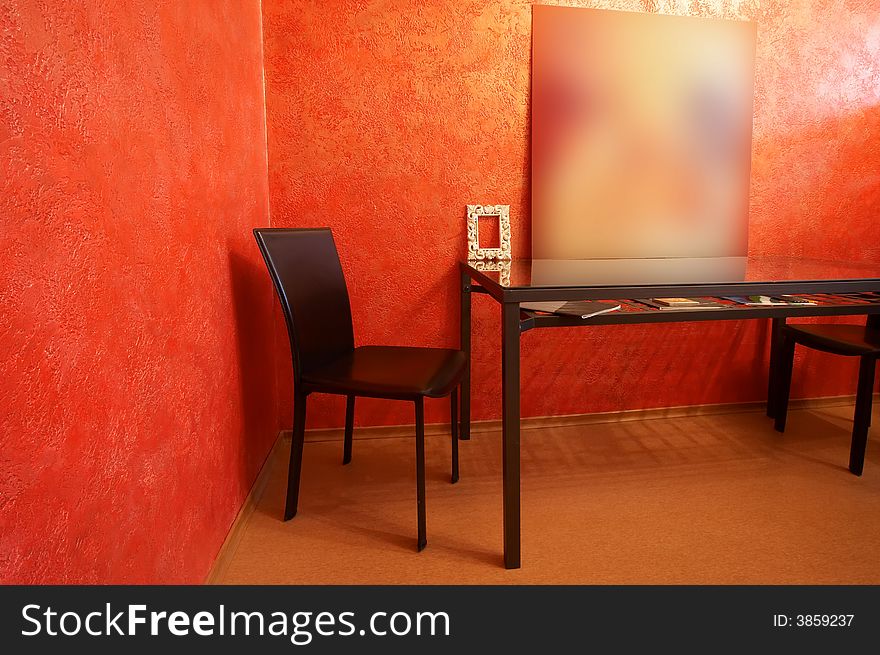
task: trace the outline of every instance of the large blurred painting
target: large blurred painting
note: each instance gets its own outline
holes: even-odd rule
[[[555,259],[742,256],[746,254],[756,28],[754,23],[553,6],[533,6],[532,145],[532,225],[533,257]]]

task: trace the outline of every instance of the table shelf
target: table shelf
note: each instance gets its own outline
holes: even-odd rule
[[[558,327],[581,327],[591,325],[615,325],[707,321],[811,317],[880,314],[880,303],[817,294],[801,296],[816,301],[817,305],[783,305],[765,306],[743,305],[734,303],[715,309],[668,309],[650,308],[634,300],[614,300],[622,306],[621,310],[584,319],[572,316],[567,316],[522,310],[520,324],[522,332],[537,328]]]

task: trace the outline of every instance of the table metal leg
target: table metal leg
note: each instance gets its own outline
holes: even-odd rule
[[[459,439],[464,440],[470,440],[471,396],[470,376],[471,372],[471,302],[472,294],[470,288],[472,281],[468,274],[462,271],[460,275],[460,348],[466,355],[467,359],[464,375],[460,384],[460,422]]]
[[[775,418],[777,403],[777,395],[779,363],[779,357],[781,333],[781,329],[785,324],[785,318],[773,318],[771,322],[770,351],[766,413],[768,417]]]
[[[505,568],[510,569],[519,568],[521,564],[520,467],[520,312],[518,303],[502,303],[502,383],[503,513],[504,551]]]

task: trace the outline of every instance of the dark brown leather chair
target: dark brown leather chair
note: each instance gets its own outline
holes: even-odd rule
[[[872,409],[872,401],[876,364],[880,354],[880,329],[857,325],[830,324],[826,325],[787,325],[782,327],[780,335],[780,354],[774,366],[777,370],[771,370],[777,395],[774,409],[775,429],[781,432],[785,430],[795,348],[796,343],[816,350],[844,356],[857,356],[861,358],[849,466],[849,470],[856,475],[862,475]]]
[[[424,398],[450,396],[452,421],[452,482],[459,480],[457,392],[466,364],[466,354],[460,350],[390,346],[355,346],[349,297],[339,258],[330,229],[290,229],[264,228],[253,231],[277,292],[286,321],[291,346],[294,382],[294,420],[284,521],[296,516],[306,417],[306,398],[313,392],[345,395],[347,399],[343,454],[343,464],[350,463],[351,457],[355,398],[359,396],[412,401],[415,407],[418,528],[418,551],[426,546],[424,408]]]

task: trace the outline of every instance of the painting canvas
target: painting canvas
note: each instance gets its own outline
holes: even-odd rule
[[[533,6],[532,103],[532,257],[554,259],[741,256],[746,255],[756,29],[754,23],[746,22],[554,6]]]

